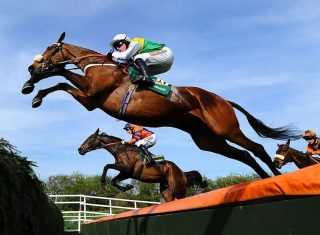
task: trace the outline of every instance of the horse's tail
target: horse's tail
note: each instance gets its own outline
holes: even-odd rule
[[[279,140],[295,139],[300,139],[301,137],[301,132],[296,129],[291,125],[281,126],[283,127],[273,128],[269,127],[262,122],[261,120],[257,119],[254,117],[243,108],[239,105],[231,101],[228,101],[232,106],[241,112],[246,116],[249,123],[259,136],[266,138],[278,139]]]
[[[196,186],[198,186],[203,189],[207,187],[208,185],[207,181],[202,178],[201,174],[197,171],[191,171],[187,172],[184,172],[185,175],[187,179],[187,187]]]

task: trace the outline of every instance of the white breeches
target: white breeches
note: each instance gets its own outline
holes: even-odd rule
[[[144,147],[149,148],[155,145],[156,143],[157,138],[155,134],[153,134],[143,139],[136,142],[135,141],[135,145],[139,147],[141,145],[146,146]]]
[[[147,65],[151,75],[155,75],[163,73],[169,70],[171,67],[173,63],[174,59],[172,51],[167,47],[163,47],[161,50],[152,52],[139,54],[135,56],[134,55],[134,60],[138,58],[139,58],[143,59],[146,63]]]

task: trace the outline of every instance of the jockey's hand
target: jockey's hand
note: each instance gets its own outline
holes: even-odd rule
[[[112,57],[112,59],[116,64],[121,65],[127,65],[128,63],[128,61],[123,59]]]
[[[112,53],[110,53],[110,52],[106,55],[108,59],[112,61],[113,60]]]
[[[123,140],[122,139],[121,144],[126,144],[127,142]]]
[[[304,156],[309,158],[310,156],[311,158],[312,154],[311,152],[306,152],[304,155]]]

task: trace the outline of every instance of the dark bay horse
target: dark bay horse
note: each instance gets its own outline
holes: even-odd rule
[[[172,91],[169,97],[162,96],[138,86],[133,95],[124,116],[119,115],[123,97],[131,83],[129,77],[120,67],[115,65],[107,56],[88,49],[62,42],[65,36],[64,32],[57,42],[47,48],[44,53],[36,58],[34,62],[28,69],[32,77],[23,85],[22,94],[30,94],[34,88],[34,84],[45,78],[58,75],[64,77],[75,86],[65,83],[59,83],[52,87],[39,91],[33,100],[32,107],[40,106],[44,97],[53,92],[61,90],[70,94],[89,111],[98,108],[115,118],[140,125],[154,127],[167,126],[177,128],[190,134],[196,145],[202,150],[213,152],[243,162],[253,169],[263,178],[269,177],[268,173],[256,162],[249,152],[250,151],[265,163],[275,175],[280,174],[262,145],[255,142],[246,137],[240,129],[238,120],[235,114],[234,108],[242,112],[259,136],[277,139],[297,139],[301,136],[289,126],[273,128],[267,126],[236,103],[228,101],[213,93],[197,87],[172,87]],[[66,64],[74,64],[83,71],[84,75],[78,74],[66,69]],[[244,148],[240,149],[230,145],[228,141]]]
[[[278,149],[274,157],[274,163],[277,168],[281,169],[281,167],[288,163],[293,162],[299,169],[320,163],[320,158],[311,156],[308,156],[304,153],[290,147],[290,139],[286,142],[287,143],[282,145],[278,145]]]
[[[133,185],[129,185],[122,186],[117,183],[130,178],[149,183],[160,183],[160,191],[166,201],[167,202],[176,199],[185,198],[187,186],[197,185],[202,188],[206,188],[206,184],[199,172],[195,171],[186,172],[184,173],[177,165],[170,161],[164,161],[164,163],[154,165],[146,167],[143,163],[143,161],[140,156],[138,147],[129,144],[121,145],[121,139],[113,136],[110,136],[104,133],[99,134],[99,128],[96,132],[89,136],[79,148],[78,150],[81,155],[83,155],[90,151],[103,148],[109,152],[115,157],[115,164],[107,164],[104,168],[101,177],[101,183],[104,188],[105,184],[105,180],[108,169],[113,169],[121,172],[116,177],[111,180],[111,184],[122,191],[126,191],[132,189]]]

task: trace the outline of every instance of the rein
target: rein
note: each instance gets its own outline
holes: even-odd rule
[[[76,57],[72,59],[66,60],[59,62],[48,64],[50,63],[53,56],[59,52],[61,52],[63,57],[64,58],[65,58],[62,48],[63,44],[61,43],[55,43],[57,46],[54,50],[44,62],[42,66],[42,68],[43,70],[58,67],[62,65],[73,64],[78,63],[83,59],[91,57],[107,57],[107,55],[97,53],[93,53],[77,57]]]
[[[118,144],[122,142],[120,141],[111,143],[107,144],[104,144],[104,148],[105,147],[112,145]]]
[[[293,158],[295,162],[299,162],[298,159],[297,160],[293,153],[289,150],[288,151],[291,155]],[[315,159],[311,156],[308,158],[315,163],[318,164],[320,163],[320,162]]]
[[[320,162],[319,161],[315,159],[311,156],[310,159],[316,163],[317,164],[319,164]]]

